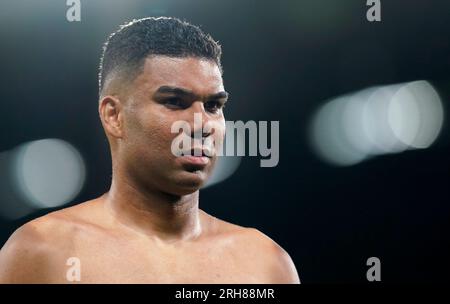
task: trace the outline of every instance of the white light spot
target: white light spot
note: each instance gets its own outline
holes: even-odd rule
[[[433,143],[439,134],[443,123],[444,116],[443,107],[439,96],[435,89],[426,81],[416,81],[408,84],[401,88],[392,98],[389,110],[389,123],[393,131],[400,140],[412,148],[427,148]]]
[[[347,95],[333,100],[324,105],[317,113],[314,117],[310,132],[312,146],[320,158],[329,163],[340,166],[344,166],[353,165],[358,163],[365,159],[366,154],[355,148],[351,143],[344,130],[346,127],[343,119],[345,108],[351,97]]]
[[[19,188],[26,197],[31,205],[40,208],[56,207],[69,202],[78,194],[82,187],[85,179],[85,166],[82,158],[78,151],[71,145],[63,140],[55,139],[45,139],[28,143],[19,148],[16,164],[16,176]]]
[[[372,154],[398,153],[405,150],[409,147],[397,138],[389,124],[388,117],[389,107],[392,97],[402,85],[392,85],[380,87],[373,92],[365,104],[365,107],[363,115],[364,127],[368,138],[373,144]]]
[[[346,166],[356,164],[376,155],[402,152],[411,148],[427,148],[436,140],[443,125],[444,115],[443,107],[439,96],[435,89],[426,81],[416,81],[410,83],[370,88],[350,94],[335,98],[320,107],[310,125],[310,137],[313,149],[322,160],[335,165]]]

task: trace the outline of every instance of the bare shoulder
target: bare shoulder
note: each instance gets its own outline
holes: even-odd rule
[[[216,218],[216,230],[228,238],[232,238],[235,249],[241,252],[240,256],[245,256],[247,260],[251,260],[258,264],[267,271],[267,274],[271,283],[300,283],[299,275],[291,258],[285,250],[272,239],[262,232],[255,228],[239,226]]]
[[[39,219],[27,223],[19,228],[13,233],[0,251],[0,283],[43,283],[48,282],[47,272],[50,267],[52,257],[57,250],[54,242],[48,242],[51,237],[50,233],[52,224],[46,219]]]
[[[250,252],[253,252],[267,267],[270,273],[270,277],[271,283],[300,283],[299,275],[293,262],[289,254],[278,244],[272,239],[262,232],[254,228],[243,228],[242,235],[243,243],[243,247]]]
[[[73,238],[69,237],[82,227],[79,223],[81,216],[81,210],[84,206],[76,206],[53,212],[33,220],[19,227],[10,237],[0,251],[0,283],[39,283],[52,282],[53,277],[51,272],[54,264],[61,265],[65,265],[65,253],[71,249]]]

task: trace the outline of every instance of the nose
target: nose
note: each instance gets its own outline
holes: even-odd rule
[[[200,101],[196,101],[191,105],[190,110],[188,114],[190,116],[189,121],[191,129],[191,134],[189,135],[193,138],[199,138],[204,139],[210,136],[215,132],[210,123],[211,119],[209,114],[205,110],[204,103]]]

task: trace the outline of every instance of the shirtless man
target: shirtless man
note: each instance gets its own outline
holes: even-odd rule
[[[202,113],[202,125],[208,123],[213,127],[210,132],[192,128],[191,138],[199,131],[203,140],[209,138],[221,143],[225,130],[223,107],[228,95],[224,90],[220,63],[221,49],[215,41],[197,27],[177,19],[160,17],[136,20],[122,27],[108,38],[104,48],[99,75],[100,90],[99,115],[111,148],[113,173],[110,191],[95,199],[40,217],[19,228],[10,238],[0,252],[0,283],[70,283],[67,276],[69,258],[74,257],[79,261],[79,282],[84,283],[300,283],[297,272],[289,255],[271,239],[255,229],[238,226],[218,219],[199,209],[199,190],[210,174],[217,155],[175,156],[171,150],[171,143],[178,134],[170,132],[174,121],[185,121],[194,126],[194,113]]]

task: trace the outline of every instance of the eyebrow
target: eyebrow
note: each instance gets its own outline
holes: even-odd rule
[[[201,97],[190,90],[178,87],[170,86],[161,86],[155,91],[155,95],[158,94],[172,94],[191,99],[201,99]],[[207,97],[205,98],[209,100],[214,99],[228,99],[229,95],[229,93],[225,91],[220,92],[205,96]]]

